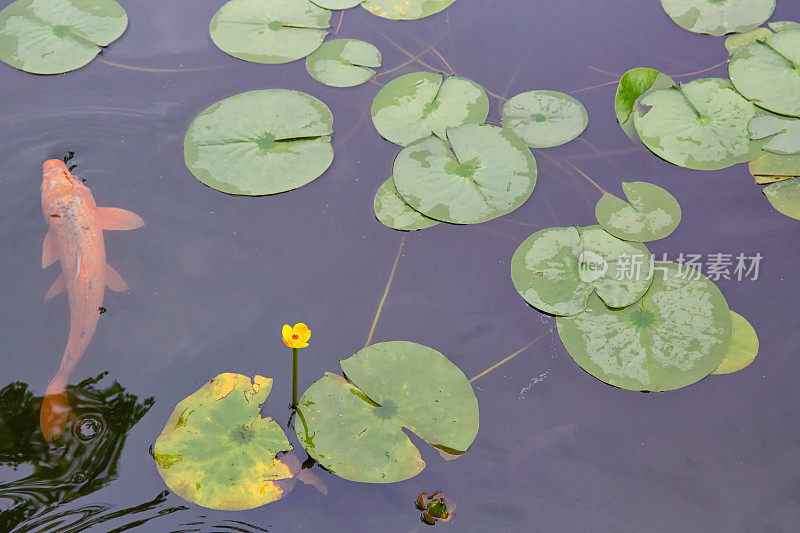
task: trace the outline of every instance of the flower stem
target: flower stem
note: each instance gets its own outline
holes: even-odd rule
[[[297,392],[298,370],[298,348],[292,348],[293,358],[293,376],[292,395],[292,399],[291,408],[296,410],[297,406]]]

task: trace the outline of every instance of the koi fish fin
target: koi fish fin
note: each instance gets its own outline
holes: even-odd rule
[[[119,292],[127,290],[127,284],[125,281],[117,271],[113,269],[110,265],[106,264],[105,276],[106,284],[112,291]]]
[[[48,290],[45,296],[45,301],[46,301],[56,296],[62,292],[66,289],[66,284],[64,274],[62,273],[56,279]]]
[[[96,210],[101,226],[103,230],[129,230],[139,228],[145,224],[141,217],[130,211],[118,208],[108,207],[98,207]]]
[[[57,260],[59,259],[59,254],[57,246],[57,243],[54,232],[50,231],[49,230],[44,239],[42,253],[42,268],[46,268],[53,264]]]

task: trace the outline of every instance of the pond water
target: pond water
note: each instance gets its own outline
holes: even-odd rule
[[[386,69],[405,63],[410,53],[436,69],[450,69],[505,97],[536,88],[568,92],[585,103],[591,121],[581,137],[561,147],[534,151],[540,175],[533,195],[518,211],[473,227],[443,225],[405,235],[382,226],[373,216],[373,195],[389,174],[398,147],[380,138],[369,118],[369,103],[380,87],[372,83],[345,90],[323,86],[308,76],[301,61],[282,65],[250,64],[225,55],[210,42],[207,23],[222,2],[173,0],[157,3],[122,1],[131,21],[125,34],[87,67],[64,75],[34,76],[0,63],[0,212],[0,310],[4,354],[0,358],[0,388],[15,383],[40,397],[60,362],[69,324],[66,298],[42,301],[57,269],[40,270],[41,243],[46,231],[39,200],[42,161],[74,151],[75,174],[86,180],[99,204],[132,209],[147,222],[142,230],[105,233],[109,262],[127,279],[129,291],[107,294],[97,331],[71,382],[109,373],[93,388],[119,400],[83,424],[84,445],[47,453],[29,431],[38,425],[38,413],[3,404],[1,443],[17,442],[18,467],[0,466],[1,530],[56,531],[425,531],[412,502],[421,491],[441,490],[456,506],[455,520],[435,527],[466,531],[666,531],[670,530],[791,531],[800,519],[798,348],[798,222],[774,211],[743,165],[708,173],[678,168],[633,145],[616,124],[612,102],[617,78],[630,67],[651,66],[671,75],[691,74],[727,60],[723,39],[689,33],[670,21],[656,0],[540,0],[534,3],[460,0],[438,15],[410,23],[381,20],[358,8],[346,11],[336,36],[368,40],[381,50]],[[250,511],[226,512],[204,509],[168,493],[148,451],[176,404],[218,373],[228,371],[276,378],[264,413],[285,424],[291,392],[290,354],[279,338],[283,323],[305,322],[312,328],[312,346],[301,351],[300,391],[364,346],[401,243],[399,262],[371,340],[412,340],[440,350],[471,378],[536,340],[518,356],[472,382],[482,410],[479,437],[464,456],[448,463],[414,435],[428,467],[411,480],[387,485],[358,484],[315,469],[327,486],[327,496],[304,484],[280,501]],[[761,342],[760,355],[749,368],[728,376],[711,376],[681,390],[653,395],[616,389],[594,379],[575,364],[558,339],[554,319],[527,306],[508,276],[511,256],[526,236],[547,226],[592,225],[599,192],[574,167],[617,195],[620,181],[645,180],[667,188],[683,206],[683,223],[670,237],[649,245],[654,254],[762,254],[758,279],[717,281],[729,305],[753,323]],[[224,97],[258,88],[298,89],[322,99],[333,111],[335,163],[321,178],[294,191],[269,197],[231,197],[199,184],[184,165],[182,143],[188,125],[199,112]],[[800,20],[800,4],[783,0],[771,20]],[[412,62],[377,81],[426,68]],[[499,123],[500,100],[491,97],[490,123]],[[115,380],[135,399],[107,390]],[[99,403],[99,394],[86,392],[86,406]],[[706,75],[726,76],[724,65]],[[37,478],[22,481],[38,465]]]

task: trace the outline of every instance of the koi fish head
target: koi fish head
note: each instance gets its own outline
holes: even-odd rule
[[[43,177],[41,189],[42,208],[46,218],[52,213],[57,212],[58,202],[70,197],[88,192],[88,188],[84,185],[80,179],[74,177],[63,161],[58,159],[50,159],[43,164]]]

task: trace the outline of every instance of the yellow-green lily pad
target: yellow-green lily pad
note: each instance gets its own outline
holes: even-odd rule
[[[775,209],[787,216],[795,219],[800,220],[800,178],[794,177],[789,179],[767,185],[763,190],[764,194]]]
[[[395,20],[413,20],[429,16],[437,13],[445,9],[456,0],[365,0],[361,4],[362,7],[374,15],[383,18]]]
[[[759,347],[759,340],[753,326],[743,317],[734,311],[730,311],[732,323],[732,334],[730,343],[727,351],[722,361],[712,374],[727,374],[739,371],[751,364],[757,355]]]
[[[794,177],[800,177],[800,155],[782,155],[765,152],[762,156],[754,160],[749,163],[749,171],[757,183],[764,184],[782,181]]]
[[[614,103],[615,113],[619,124],[625,134],[635,142],[640,141],[635,129],[633,117],[635,112],[643,113],[644,109],[640,104],[641,100],[654,91],[671,87],[675,85],[674,81],[668,76],[652,68],[640,67],[627,71],[621,78],[617,88]]]

